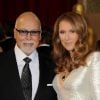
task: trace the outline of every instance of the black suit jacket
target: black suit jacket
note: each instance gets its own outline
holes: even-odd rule
[[[43,53],[46,54],[50,54],[52,50],[52,47],[50,46],[39,46],[37,49],[38,51]]]
[[[50,46],[39,46],[37,49],[37,51],[41,53],[44,57],[45,58],[49,60],[51,59],[52,61],[52,54],[51,56],[52,47]]]
[[[24,96],[23,95],[22,88],[19,75],[18,70],[17,64],[15,56],[14,51],[8,51],[8,52],[1,54],[0,55],[0,100],[25,100]],[[39,58],[40,70],[40,76],[38,89],[34,100],[57,100],[55,91],[54,91],[52,86],[49,86],[48,88],[47,84],[51,84],[52,82],[52,80],[54,76],[54,71],[53,64],[50,60],[50,62],[47,61],[47,63],[45,58],[44,60],[41,54],[39,54]]]

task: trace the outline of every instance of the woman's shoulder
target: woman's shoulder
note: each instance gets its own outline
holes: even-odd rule
[[[88,59],[92,59],[96,58],[100,59],[100,52],[99,51],[95,51],[95,52],[90,53],[88,57],[86,58]]]
[[[98,62],[100,62],[100,52],[99,51],[95,51],[95,52],[90,53],[87,58],[86,61],[88,65]]]

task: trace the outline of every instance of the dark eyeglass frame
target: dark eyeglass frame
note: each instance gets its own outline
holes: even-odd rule
[[[31,36],[38,36],[42,33],[41,32],[40,30],[34,30],[30,31],[23,29],[19,29],[15,28],[18,33],[22,36],[26,36],[30,33]]]

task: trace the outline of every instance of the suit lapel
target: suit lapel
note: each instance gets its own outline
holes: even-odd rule
[[[49,67],[50,65],[48,65],[48,63],[45,58],[44,59],[42,55],[39,55],[39,70],[40,70],[39,86],[38,86],[37,92],[34,100],[41,100],[46,98],[46,94],[48,94],[49,93],[49,90],[47,90],[48,89],[47,84],[51,84],[52,81],[51,79],[52,79],[51,76],[52,76],[52,73],[50,73],[50,68]],[[46,91],[48,91],[46,92]],[[48,99],[48,100],[50,100]],[[47,92],[48,92],[48,93]]]
[[[40,72],[39,83],[36,95],[34,100],[38,100],[43,99],[41,97],[43,96],[45,88],[46,88],[46,84],[48,80],[47,78],[48,74],[48,70],[45,68],[47,67],[43,58],[40,54],[39,57],[39,68]],[[47,72],[47,73],[46,74],[46,72]]]
[[[19,98],[19,100],[21,100],[22,97],[22,100],[24,100],[24,96],[23,97],[22,86],[21,86],[20,77],[19,77],[18,66],[17,66],[16,58],[15,57],[14,51],[10,53],[9,53],[10,56],[9,57],[8,59],[10,60],[8,61],[8,66],[12,68],[9,69],[9,75],[8,75],[10,79],[9,80],[9,84],[12,85],[11,87],[13,88],[11,88],[12,89],[12,93],[14,91],[14,93],[16,93],[16,97]],[[10,76],[9,75],[10,75]],[[15,90],[16,90],[16,91]],[[13,93],[12,94],[13,94]],[[15,94],[14,95],[15,95]]]

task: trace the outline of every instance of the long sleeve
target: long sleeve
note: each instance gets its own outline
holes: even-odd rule
[[[90,81],[90,88],[91,96],[91,100],[100,100],[100,52],[95,52],[96,53],[93,53],[91,58],[90,58],[91,60],[91,64],[89,65],[90,71],[89,69],[90,73],[89,71],[90,75],[89,77]]]
[[[53,86],[55,90],[57,93],[58,100],[100,100],[100,52],[93,52],[95,53],[91,53],[89,57],[87,58],[86,62],[87,62],[86,66],[81,66],[78,68],[74,70],[63,80],[63,84],[61,84],[61,80],[62,80],[61,74],[56,75],[53,81]]]

